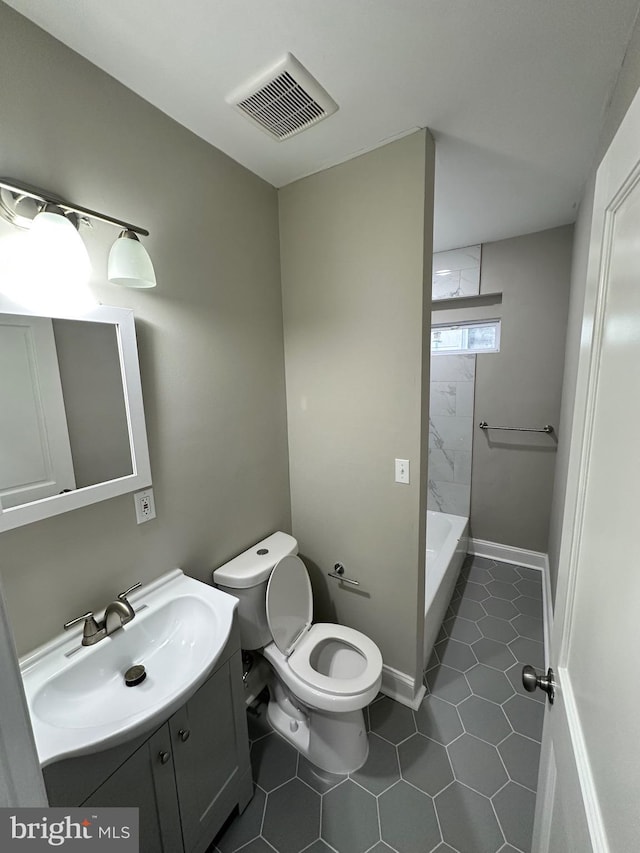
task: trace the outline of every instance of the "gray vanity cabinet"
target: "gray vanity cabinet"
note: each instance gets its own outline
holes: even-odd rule
[[[253,789],[250,766],[238,635],[236,626],[215,671],[190,700],[153,733],[101,753],[64,760],[43,769],[51,806],[134,806],[140,809],[140,853],[204,853],[236,804],[241,812],[251,798]]]
[[[141,747],[136,750],[82,805],[92,807],[134,806],[139,807],[140,853],[180,853],[184,851],[173,764],[171,760],[169,727],[165,724]],[[160,756],[168,756],[164,763]]]

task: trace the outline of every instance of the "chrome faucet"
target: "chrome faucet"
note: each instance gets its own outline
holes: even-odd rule
[[[99,623],[95,618],[93,612],[88,612],[65,623],[63,627],[67,630],[79,622],[84,621],[82,645],[93,645],[131,621],[135,616],[135,611],[127,599],[128,595],[142,585],[139,581],[128,589],[118,595],[116,599],[108,604],[105,610],[104,619]]]

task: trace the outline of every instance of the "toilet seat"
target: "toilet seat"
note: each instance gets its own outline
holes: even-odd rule
[[[380,677],[382,669],[382,659],[379,649],[369,637],[350,627],[331,623],[318,623],[313,625],[303,635],[288,659],[288,663],[293,672],[306,684],[318,691],[346,697],[368,692]],[[311,657],[320,643],[333,640],[340,642],[363,657],[363,669],[358,675],[344,678],[324,675],[314,668],[311,662]]]

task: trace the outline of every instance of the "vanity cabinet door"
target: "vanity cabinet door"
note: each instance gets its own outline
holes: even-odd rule
[[[82,805],[98,807],[139,807],[140,837],[140,850],[146,853],[183,853],[182,835],[179,816],[172,753],[171,735],[168,724],[165,724],[89,797]]]
[[[185,853],[200,853],[205,850],[238,801],[238,777],[240,772],[237,743],[239,735],[233,703],[233,688],[230,663],[235,663],[233,658],[212,675],[184,707],[174,714],[169,721]]]

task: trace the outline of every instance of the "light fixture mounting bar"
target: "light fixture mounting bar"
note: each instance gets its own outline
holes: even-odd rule
[[[67,201],[51,193],[10,178],[0,178],[0,187],[5,189],[14,194],[28,197],[45,204],[53,204],[65,210],[127,230],[132,231],[142,236],[148,236],[149,232],[145,229],[127,222]]]

